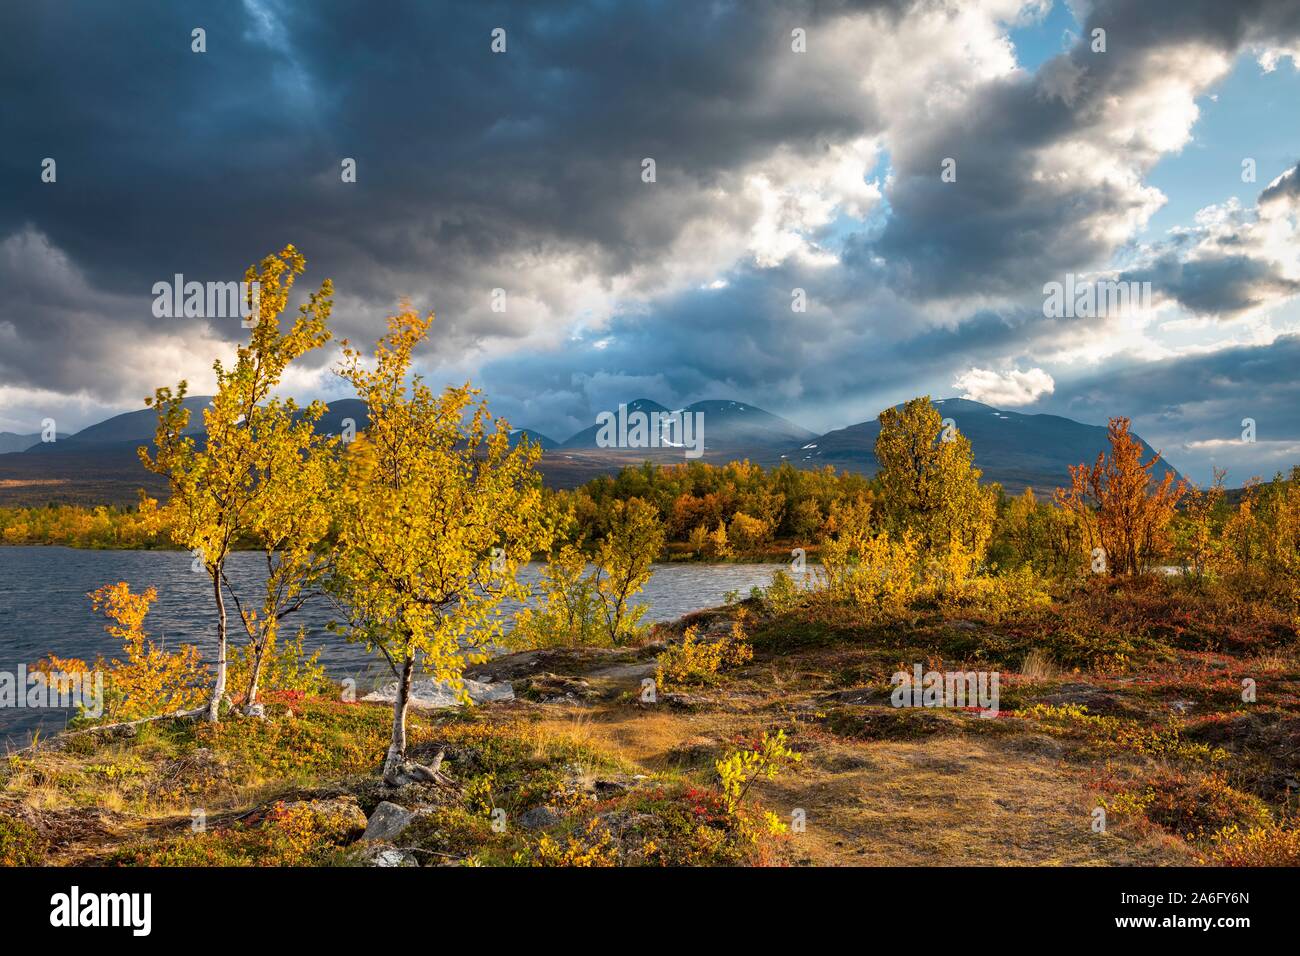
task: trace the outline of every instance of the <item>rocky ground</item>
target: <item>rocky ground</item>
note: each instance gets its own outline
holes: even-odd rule
[[[10,758],[0,780],[0,859],[10,863],[412,865],[485,864],[1097,865],[1300,862],[1291,811],[1300,780],[1300,673],[1293,633],[1265,618],[1214,641],[1212,619],[1170,636],[1166,618],[1149,634],[1127,614],[1127,659],[1087,668],[1060,663],[1075,645],[1062,617],[1054,642],[1043,639],[1045,622],[971,620],[934,611],[884,626],[803,610],[777,613],[749,604],[753,660],[703,683],[645,691],[660,652],[692,624],[706,640],[729,634],[738,607],[714,609],[655,632],[655,643],[639,648],[538,650],[504,656],[468,672],[497,698],[471,707],[421,711],[412,718],[412,760],[439,764],[439,780],[386,788],[377,777],[390,714],[384,705],[272,697],[265,721],[233,718],[215,728],[182,721],[146,725],[128,736],[83,733]],[[970,709],[894,707],[888,677],[917,663],[934,670],[1000,670],[1002,696],[995,716]],[[800,762],[755,785],[735,813],[720,801],[716,762],[776,731],[784,731]],[[768,812],[789,828],[782,834],[760,821]],[[1113,620],[1093,621],[1103,646]],[[1246,679],[1255,682],[1256,699],[1242,700]],[[1055,654],[1024,652],[1035,641]]]

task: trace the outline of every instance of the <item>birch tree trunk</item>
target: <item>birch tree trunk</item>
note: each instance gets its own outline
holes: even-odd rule
[[[414,657],[406,657],[402,663],[402,667],[397,686],[393,708],[393,725],[391,742],[387,752],[383,772],[385,782],[393,783],[397,773],[405,759],[406,749],[406,721],[410,698],[414,667]]]
[[[218,614],[218,645],[216,674],[206,713],[206,721],[214,723],[219,722],[219,709],[221,701],[225,694],[227,677],[227,614],[221,586],[222,580],[221,568],[215,568],[213,574],[214,591]]]
[[[254,656],[249,683],[245,697],[244,712],[249,713],[256,704],[260,681],[265,658],[265,654],[270,642],[270,634],[263,630],[253,652]]]

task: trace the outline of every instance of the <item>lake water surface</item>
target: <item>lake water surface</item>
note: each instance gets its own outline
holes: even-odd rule
[[[120,656],[121,645],[104,632],[105,619],[93,613],[87,594],[103,585],[126,580],[136,592],[155,586],[159,595],[145,623],[151,638],[170,647],[183,642],[197,645],[208,662],[216,656],[211,586],[206,574],[192,572],[190,554],[176,551],[111,551],[22,546],[0,548],[0,672],[17,673],[20,664],[30,666],[50,653],[92,661],[97,655]],[[721,604],[727,592],[768,585],[777,565],[709,564],[656,564],[651,580],[638,600],[649,605],[646,621],[671,621],[688,612]],[[306,647],[322,650],[321,659],[334,678],[355,677],[360,687],[380,673],[373,659],[361,649],[325,631],[325,625],[337,614],[327,602],[321,601],[286,620],[285,634],[291,638],[300,625],[308,628]],[[48,733],[62,728],[69,716],[62,711],[0,708],[0,745],[22,746],[36,728]],[[242,593],[255,595],[264,577],[264,558],[259,553],[238,552],[229,560],[228,573]],[[529,565],[520,576],[529,583],[537,581],[541,565]]]

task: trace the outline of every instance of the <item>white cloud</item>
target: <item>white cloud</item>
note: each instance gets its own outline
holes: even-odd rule
[[[1030,404],[1042,396],[1052,394],[1056,385],[1052,376],[1042,369],[1036,367],[1026,370],[1012,369],[1001,373],[988,369],[972,368],[954,380],[954,387],[961,390],[963,398],[999,407],[1012,407]]]

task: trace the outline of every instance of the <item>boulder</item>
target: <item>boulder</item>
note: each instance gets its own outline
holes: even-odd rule
[[[546,672],[528,677],[517,681],[520,696],[541,703],[574,703],[596,699],[602,695],[585,679]]]
[[[414,818],[414,814],[405,808],[388,801],[381,801],[368,820],[362,837],[363,841],[391,841],[403,832],[410,824]]]
[[[382,844],[375,844],[364,849],[357,860],[361,865],[371,867],[415,867],[419,865],[415,856],[408,851]]]
[[[561,817],[552,807],[540,806],[529,809],[522,814],[519,819],[520,826],[530,829],[543,829],[559,822]]]
[[[420,709],[438,709],[458,706],[461,702],[453,685],[447,682],[430,679],[415,680],[412,685],[410,705]],[[486,683],[466,678],[462,683],[472,703],[479,704],[514,699],[514,690],[508,682],[496,683]],[[397,682],[393,682],[363,697],[365,702],[392,703],[396,700]]]

